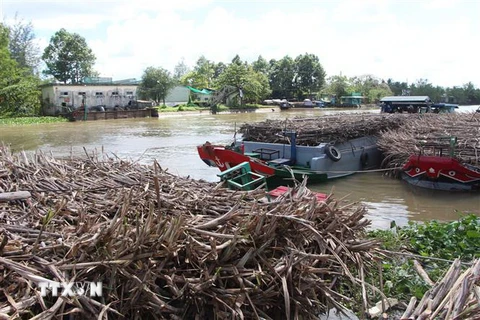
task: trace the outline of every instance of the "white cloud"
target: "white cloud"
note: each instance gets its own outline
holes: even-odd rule
[[[427,9],[447,9],[452,7],[455,5],[460,4],[459,1],[455,0],[431,0],[423,2],[423,6]]]
[[[420,78],[427,78],[434,84],[446,86],[460,85],[470,80],[480,86],[480,74],[473,69],[476,64],[475,52],[467,47],[475,43],[480,25],[475,15],[480,6],[472,1],[437,0],[420,4],[415,2],[366,0],[362,1],[349,0],[332,2],[292,1],[271,2],[267,1],[249,2],[200,0],[196,1],[150,1],[146,0],[78,1],[5,0],[4,8],[9,14],[17,10],[21,16],[26,12],[25,19],[32,21],[42,44],[46,44],[53,33],[63,27],[72,32],[77,32],[86,38],[97,57],[97,69],[102,75],[117,78],[140,77],[144,69],[149,66],[162,67],[171,71],[183,56],[188,65],[193,66],[201,55],[215,62],[229,62],[238,53],[243,60],[253,61],[260,55],[267,59],[279,59],[287,55],[293,58],[300,54],[311,53],[317,55],[329,75],[342,73],[348,76],[371,74],[383,78],[412,82]]]

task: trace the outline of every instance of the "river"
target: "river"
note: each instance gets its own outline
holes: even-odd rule
[[[159,118],[126,119],[16,126],[0,126],[0,141],[10,146],[13,151],[22,151],[33,152],[37,150],[53,153],[54,156],[83,155],[94,152],[107,154],[147,164],[157,160],[161,167],[176,175],[211,181],[218,181],[218,169],[209,167],[200,160],[196,152],[196,146],[207,141],[216,144],[225,144],[233,141],[235,129],[243,123],[261,121],[268,119],[283,119],[298,116],[318,116],[346,112],[350,113],[377,112],[370,110],[330,110],[317,108],[284,111],[265,109],[256,112],[231,114],[187,113],[160,114]],[[368,215],[374,228],[388,228],[393,220],[398,225],[404,225],[410,221],[425,221],[433,219],[444,221],[458,219],[463,212],[474,213],[480,216],[480,197],[478,193],[453,193],[425,190],[412,188],[402,181],[386,177],[379,173],[360,173],[352,176],[332,181],[325,184],[310,186],[312,190],[327,193],[332,192],[337,199],[344,198],[343,202],[360,202],[368,207]],[[476,110],[477,106],[459,107],[459,112]]]

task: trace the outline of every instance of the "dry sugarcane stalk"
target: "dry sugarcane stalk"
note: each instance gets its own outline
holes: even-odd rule
[[[353,115],[343,114],[340,116],[326,116],[315,118],[296,118],[289,120],[282,121],[278,120],[267,120],[262,122],[245,124],[241,126],[240,131],[243,135],[244,140],[278,143],[290,143],[282,134],[283,129],[296,131],[297,135],[296,141],[298,145],[316,145],[327,142],[342,142],[351,139],[368,135],[377,135],[383,130],[398,128],[407,118],[403,115],[379,115],[373,114],[365,115],[351,114]]]
[[[31,197],[31,196],[30,192],[26,191],[17,191],[15,192],[10,192],[0,193],[0,202],[3,202],[17,200],[23,200]]]
[[[428,285],[432,286],[436,285],[435,284],[430,278],[421,265],[417,260],[413,260],[414,266],[417,272],[420,276]]]
[[[478,282],[478,276],[480,273],[480,260],[474,261],[472,266],[460,274],[461,270],[460,260],[456,259],[452,264],[442,280],[438,282],[429,290],[424,295],[422,299],[413,312],[416,301],[413,297],[401,319],[435,319],[439,316],[446,319],[469,319],[473,315],[478,315],[480,310],[476,296],[476,287],[475,283]]]
[[[383,131],[378,142],[379,148],[385,153],[386,159],[383,166],[390,167],[397,167],[402,165],[411,154],[415,154],[434,155],[438,153],[439,147],[443,147],[447,156],[450,145],[450,141],[446,138],[454,136],[457,140],[455,148],[455,157],[466,163],[474,165],[480,165],[480,154],[478,151],[480,148],[480,117],[473,117],[469,114],[457,113],[459,114],[426,114],[419,117],[411,117],[397,128],[393,128]],[[434,154],[434,146],[438,151]]]
[[[412,313],[415,307],[417,300],[417,298],[412,296],[407,307],[403,314],[402,313],[401,319],[410,319]]]
[[[7,270],[0,282],[20,313],[28,311],[44,316],[48,313],[53,317],[61,313],[78,313],[87,318],[102,315],[117,319],[119,315],[164,318],[209,318],[215,315],[224,319],[237,317],[256,318],[300,317],[313,319],[329,305],[340,305],[341,299],[350,300],[335,291],[340,283],[334,279],[352,282],[360,287],[361,282],[351,273],[359,270],[363,260],[372,258],[368,252],[378,244],[360,237],[368,225],[365,207],[340,207],[332,196],[319,205],[303,185],[287,196],[270,203],[260,203],[266,191],[238,192],[220,188],[216,184],[177,177],[161,169],[157,163],[152,166],[135,165],[104,155],[87,152],[87,160],[72,158],[60,160],[37,151],[33,159],[11,154],[7,148],[0,148],[1,191],[29,190],[31,199],[17,201],[8,206],[0,206],[0,226],[4,231],[3,235],[11,249],[0,260],[0,268]],[[103,281],[105,291],[102,302],[83,296],[78,299],[57,300],[52,297],[39,297],[35,282],[43,279],[59,281]],[[12,315],[11,303],[1,296],[0,310]],[[38,248],[32,256],[32,250],[38,237]],[[32,289],[28,289],[24,282],[30,280]]]

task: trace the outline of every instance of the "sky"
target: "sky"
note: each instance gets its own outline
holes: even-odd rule
[[[94,68],[104,77],[111,77],[115,80],[131,78],[140,79],[146,67],[160,67],[173,72],[175,66],[182,60],[192,69],[202,55],[210,61],[228,63],[238,54],[243,61],[254,62],[260,55],[268,60],[309,53],[317,56],[328,76],[341,74],[349,77],[371,75],[382,79],[413,83],[420,79],[427,79],[431,84],[445,87],[460,86],[469,82],[480,88],[479,45],[480,35],[480,0],[370,0],[264,1],[164,0],[81,0],[0,0],[0,16],[6,24],[12,23],[16,13],[19,18],[32,23],[41,53],[55,33],[62,28],[84,37],[97,58]]]

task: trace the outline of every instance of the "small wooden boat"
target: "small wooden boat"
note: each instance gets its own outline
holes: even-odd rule
[[[402,178],[410,184],[416,186],[429,189],[451,191],[480,191],[480,167],[460,161],[455,155],[455,150],[457,143],[457,138],[453,136],[448,136],[444,137],[438,137],[429,142],[424,140],[424,147],[419,154],[410,155],[407,161],[402,168]],[[441,141],[447,141],[447,144]]]
[[[403,167],[403,171],[402,178],[411,185],[435,190],[458,191],[480,191],[480,168],[470,165],[461,163],[454,157],[446,156],[411,155]]]
[[[248,163],[250,167],[242,174],[250,176],[250,172],[265,177],[267,185],[270,190],[278,186],[287,185],[292,185],[294,180],[301,181],[307,177],[310,183],[317,183],[326,181],[328,177],[326,173],[312,171],[307,168],[298,166],[287,167],[275,163],[262,160],[252,155],[245,154],[237,148],[216,145],[212,145],[208,142],[196,148],[201,159],[210,166],[218,167],[222,173],[227,173],[232,169],[237,169],[244,163]],[[244,187],[247,183],[253,182],[254,178],[250,177],[247,181],[243,180],[241,185],[238,181],[231,180],[234,184],[237,183],[239,189]]]

